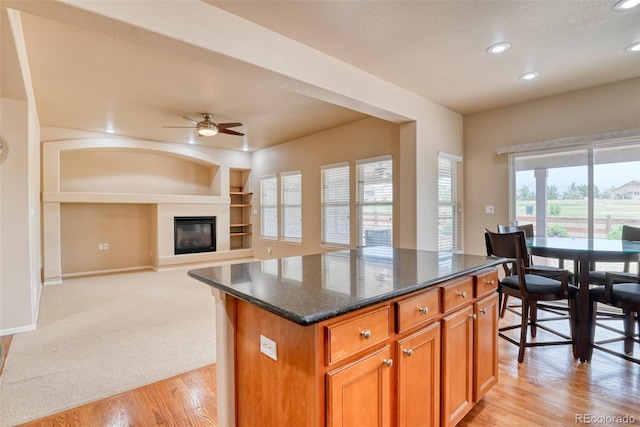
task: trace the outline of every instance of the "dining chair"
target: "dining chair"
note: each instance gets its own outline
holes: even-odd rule
[[[606,285],[606,273],[615,273],[614,283],[619,282],[623,282],[630,279],[633,280],[636,276],[634,273],[630,273],[630,262],[628,261],[624,263],[623,272],[615,271],[610,271],[598,270],[590,271],[589,276],[589,283],[595,285]],[[640,241],[640,227],[635,227],[627,225],[623,225],[622,228],[621,240],[636,241]],[[638,263],[638,270],[640,273],[640,260]]]
[[[499,328],[499,335],[508,341],[519,346],[518,362],[523,363],[525,350],[528,347],[568,344],[572,345],[574,358],[578,357],[576,334],[577,315],[576,304],[578,292],[578,288],[569,283],[569,272],[565,270],[557,273],[558,280],[540,275],[538,270],[530,267],[524,230],[510,233],[496,233],[485,229],[485,239],[487,255],[507,259],[503,264],[506,274],[499,282],[499,291],[501,295],[519,298],[522,302],[522,309],[520,313],[520,325],[510,325]],[[541,324],[543,322],[562,319],[557,317],[538,319],[536,309],[538,301],[555,301],[566,300],[568,304],[570,336]],[[562,338],[556,341],[527,341],[527,333],[530,325],[532,338],[536,337],[538,327]],[[519,342],[505,334],[505,331],[520,328]]]
[[[617,273],[605,273],[605,286],[598,286],[590,289],[590,311],[591,333],[588,359],[590,361],[594,348],[636,363],[640,364],[640,355],[633,357],[634,342],[640,344],[640,340],[634,332],[634,322],[637,322],[639,332],[640,334],[640,275],[631,276]],[[606,326],[607,330],[620,333],[621,336],[595,341],[595,335],[597,323],[597,303],[606,304],[620,309],[624,312],[623,321],[623,332]],[[624,340],[624,353],[605,347],[604,344]]]
[[[539,271],[537,274],[548,277],[557,277],[559,273],[566,271],[563,267],[563,260],[559,259],[559,267],[536,264],[533,263],[533,258],[528,255],[529,259],[530,268],[534,268]],[[498,224],[497,227],[499,233],[509,233],[519,231],[524,231],[526,238],[534,237],[534,229],[533,224],[515,225],[504,225]],[[504,317],[505,312],[508,308],[508,296],[504,295],[500,307],[500,318]],[[569,272],[569,277],[570,283],[575,283],[573,273]]]

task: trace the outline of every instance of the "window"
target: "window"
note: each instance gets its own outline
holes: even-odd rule
[[[534,223],[535,235],[619,239],[622,224],[640,226],[640,198],[633,193],[640,189],[640,139],[628,139],[621,141],[592,143],[562,148],[510,154],[510,163],[512,184],[511,199],[512,218],[520,223]]]
[[[356,162],[357,174],[357,200],[358,222],[358,246],[392,246],[393,197],[392,162],[391,156],[380,157],[380,158],[363,160]]]
[[[261,219],[261,237],[267,239],[277,239],[278,235],[277,193],[277,179],[275,175],[262,177],[260,183]]]
[[[281,174],[281,180],[282,196],[281,200],[282,228],[282,240],[300,242],[302,238],[302,176],[300,171]]]
[[[462,158],[444,153],[439,153],[438,164],[438,251],[462,251],[462,246],[461,242],[462,228]]]
[[[322,229],[321,244],[343,245],[350,246],[350,170],[348,162],[339,164],[323,166],[321,169],[321,176],[322,186],[321,191]]]

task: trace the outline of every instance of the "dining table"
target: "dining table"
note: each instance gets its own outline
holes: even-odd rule
[[[579,359],[583,363],[590,360],[591,335],[591,322],[589,318],[589,308],[590,303],[589,296],[589,272],[597,262],[635,262],[640,261],[640,241],[631,241],[615,239],[558,237],[531,237],[526,239],[527,248],[531,255],[549,258],[554,258],[573,261],[575,266],[576,284],[579,288],[578,314],[577,319],[577,343]]]

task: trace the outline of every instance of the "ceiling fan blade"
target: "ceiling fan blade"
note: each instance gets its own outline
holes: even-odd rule
[[[180,128],[195,129],[195,127],[187,126],[162,126],[162,128]]]
[[[182,116],[183,118],[188,120],[192,122],[197,125],[199,122],[195,120],[185,116]]]
[[[219,128],[219,133],[223,133],[233,135],[243,136],[244,134],[242,133],[227,129],[223,128]]]
[[[242,126],[242,123],[219,123],[217,124],[216,124],[219,129],[225,129],[235,127]]]

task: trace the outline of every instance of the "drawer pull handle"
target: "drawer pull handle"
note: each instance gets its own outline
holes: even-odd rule
[[[481,312],[479,313],[485,314],[487,313],[487,309],[485,308],[478,310]]]
[[[383,364],[387,366],[388,368],[392,367],[393,363],[393,360],[391,359],[384,359],[383,362]]]
[[[466,298],[467,294],[465,290],[464,292],[458,292],[458,295],[463,298]]]
[[[476,318],[477,320],[477,315],[474,313],[469,316],[470,317],[475,320]]]
[[[360,334],[364,339],[369,339],[371,336],[371,332],[368,330],[364,331],[361,331]]]
[[[410,357],[412,355],[413,351],[412,349],[404,349],[403,352],[408,356],[406,357]]]
[[[419,307],[418,310],[421,314],[426,314],[424,315],[428,314],[429,309],[427,308],[429,307]]]
[[[488,285],[493,286],[495,282],[493,281],[495,280],[487,280],[486,283]]]

